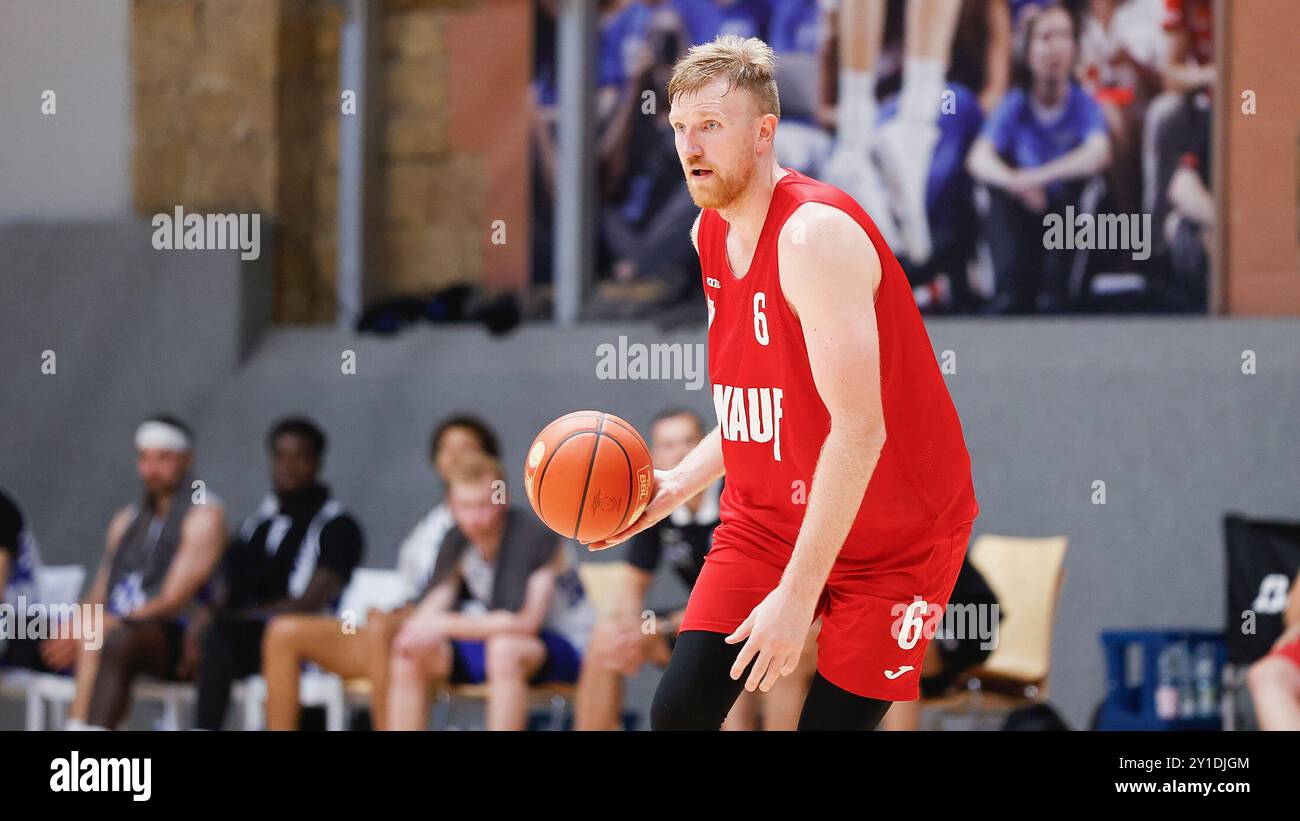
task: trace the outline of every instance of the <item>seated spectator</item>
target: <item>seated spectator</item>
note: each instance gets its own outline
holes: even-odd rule
[[[635,535],[627,544],[626,559],[629,566],[630,590],[619,600],[619,609],[599,619],[586,652],[575,704],[575,730],[606,730],[619,728],[624,679],[637,673],[645,663],[666,667],[676,640],[677,628],[685,612],[685,604],[647,612],[644,602],[660,565],[666,560],[688,590],[693,586],[703,566],[719,517],[720,481],[688,501],[656,525]],[[722,727],[726,729],[757,729],[761,723],[765,729],[794,729],[816,665],[815,628],[797,671],[766,693],[743,693]],[[705,432],[702,418],[692,410],[670,409],[659,413],[650,425],[651,454],[654,465],[661,470],[671,469],[700,442]],[[652,614],[654,619],[647,630],[646,616]]]
[[[318,479],[327,445],[324,433],[312,422],[303,418],[287,418],[277,423],[266,438],[271,462],[272,492],[248,518],[228,549],[212,608],[204,612],[197,645],[198,685],[196,728],[208,730],[222,729],[234,681],[261,671],[262,642],[269,621],[282,614],[333,612],[364,552],[362,529]]]
[[[1088,0],[1081,19],[1080,56],[1077,72],[1080,81],[1102,108],[1112,145],[1114,161],[1107,175],[1108,190],[1115,209],[1122,213],[1137,213],[1140,209],[1140,146],[1143,118],[1150,100],[1161,88],[1160,62],[1164,44],[1161,28],[1162,0]]]
[[[1253,664],[1248,672],[1248,682],[1260,729],[1300,731],[1300,574],[1293,580],[1283,617],[1285,630],[1274,644],[1269,654]]]
[[[951,594],[944,620],[927,648],[922,667],[920,687],[922,699],[936,699],[948,694],[964,674],[981,664],[992,654],[996,632],[988,639],[976,634],[979,627],[986,625],[988,616],[998,604],[996,595],[983,576],[968,559],[964,562]],[[894,702],[881,724],[887,730],[903,731],[920,729],[922,700]],[[950,625],[958,628],[956,636],[944,631]],[[996,615],[1000,624],[1004,615],[999,608]]]
[[[37,543],[15,501],[0,489],[0,603],[11,605],[15,614],[29,605],[39,603],[36,574],[41,564]],[[0,631],[0,667],[20,667],[50,673],[40,656],[40,639],[25,636],[7,637],[7,631]]]
[[[1213,8],[1211,0],[1167,0],[1165,27],[1166,44],[1162,71],[1166,92],[1151,102],[1146,117],[1142,156],[1145,191],[1144,211],[1151,213],[1156,227],[1155,256],[1170,258],[1172,278],[1168,285],[1171,307],[1189,309],[1204,308],[1208,265],[1205,250],[1213,220],[1213,204],[1209,194],[1211,114],[1211,92],[1217,75],[1213,38]]]
[[[998,312],[1065,311],[1074,250],[1044,248],[1044,214],[1064,214],[1067,207],[1076,207],[1086,181],[1110,165],[1110,149],[1101,109],[1071,77],[1077,51],[1075,21],[1064,5],[1056,2],[1045,5],[1027,24],[1027,71],[988,121],[968,156],[967,166],[974,178],[990,188],[990,209],[985,234],[990,246],[997,284],[993,309]]]
[[[389,726],[393,729],[421,730],[427,724],[430,686],[440,682],[488,684],[487,729],[522,729],[526,726],[529,684],[576,681],[593,614],[579,578],[571,545],[546,528],[531,511],[509,507],[500,463],[488,457],[472,455],[455,462],[448,474],[448,500],[456,525],[442,541],[428,592],[395,637],[389,683]]]
[[[1209,261],[1212,250],[1213,229],[1215,222],[1215,206],[1208,179],[1208,145],[1203,144],[1200,150],[1186,152],[1170,180],[1167,193],[1168,211],[1164,226],[1164,235],[1169,251],[1169,279],[1164,285],[1164,301],[1171,307],[1187,310],[1204,310],[1207,302]]]
[[[59,671],[75,665],[76,693],[69,712],[68,728],[114,727],[128,708],[130,675],[142,671],[164,678],[176,678],[183,650],[189,608],[205,588],[220,561],[227,534],[223,508],[209,490],[195,491],[191,479],[194,436],[188,427],[170,416],[157,416],[144,421],[136,431],[137,469],[145,491],[141,501],[118,510],[108,525],[104,557],[84,603],[103,607],[102,644],[96,651],[79,638],[51,638],[42,645],[42,658],[48,667]]]
[[[682,170],[675,146],[674,132],[668,121],[669,103],[665,92],[674,61],[685,52],[686,44],[675,16],[656,15],[648,32],[648,44],[639,47],[624,91],[599,143],[599,184],[601,196],[600,234],[603,256],[609,260],[614,280],[621,282],[639,281],[650,288],[628,311],[634,314],[637,307],[652,308],[694,297],[699,281],[698,259],[690,240],[690,229],[699,211],[682,180]]]
[[[341,621],[332,615],[290,614],[277,616],[267,628],[263,642],[263,675],[267,683],[266,722],[269,730],[297,729],[299,717],[299,684],[302,662],[309,661],[345,679],[368,677],[371,687],[371,727],[380,730],[388,728],[387,701],[390,654],[393,637],[411,613],[428,584],[441,542],[454,523],[445,499],[426,514],[409,534],[399,550],[398,567],[407,603],[389,612],[371,609],[365,622],[354,632],[345,632]],[[468,454],[482,454],[498,459],[499,453],[497,438],[484,422],[469,416],[453,416],[439,423],[430,440],[430,461],[445,489],[450,464]]]

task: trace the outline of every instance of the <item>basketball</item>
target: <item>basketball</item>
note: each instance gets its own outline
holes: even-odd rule
[[[602,540],[620,532],[639,517],[651,497],[654,481],[651,458],[645,441],[632,425],[615,415],[597,411],[577,411],[556,419],[538,434],[529,449],[524,471],[524,485],[529,502],[542,522],[561,535],[585,543]]]

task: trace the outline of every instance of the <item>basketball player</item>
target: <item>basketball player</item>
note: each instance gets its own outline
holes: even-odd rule
[[[820,615],[817,670],[800,718],[799,729],[873,729],[892,701],[916,699],[928,624],[940,618],[961,565],[977,508],[963,435],[905,274],[868,215],[845,192],[777,165],[773,152],[780,112],[771,49],[760,40],[724,36],[694,48],[676,66],[669,86],[670,116],[687,185],[701,211],[692,235],[700,255],[709,319],[709,365],[718,425],[675,469],[656,473],[657,491],[637,523],[591,549],[604,549],[651,525],[725,473],[727,478],[712,548],[689,600],[676,647],[652,704],[653,728],[718,728],[742,689],[765,691],[796,669],[809,625]]]

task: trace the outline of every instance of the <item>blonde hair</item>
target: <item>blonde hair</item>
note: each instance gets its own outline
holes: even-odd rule
[[[756,37],[742,38],[736,35],[723,35],[710,42],[691,47],[685,56],[676,63],[668,87],[668,97],[671,103],[679,94],[695,92],[719,77],[728,78],[728,89],[739,88],[750,93],[761,114],[773,114],[780,118],[780,103],[775,77],[775,54],[768,44]]]
[[[446,480],[448,486],[460,484],[477,484],[491,480],[504,480],[505,476],[502,466],[496,459],[481,453],[466,453],[456,459],[448,466]]]

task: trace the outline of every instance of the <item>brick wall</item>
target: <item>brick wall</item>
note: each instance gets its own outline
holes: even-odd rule
[[[276,225],[275,319],[283,323],[330,322],[334,317],[336,297],[337,189],[340,108],[339,67],[341,4],[328,0],[133,0],[132,57],[135,100],[134,203],[144,216],[182,206],[188,211],[255,211]],[[453,144],[450,134],[448,30],[457,15],[473,14],[480,3],[451,0],[387,0],[384,21],[382,170],[384,199],[377,221],[378,268],[369,273],[371,297],[428,292],[451,283],[482,281],[489,210],[489,171],[485,153]]]

